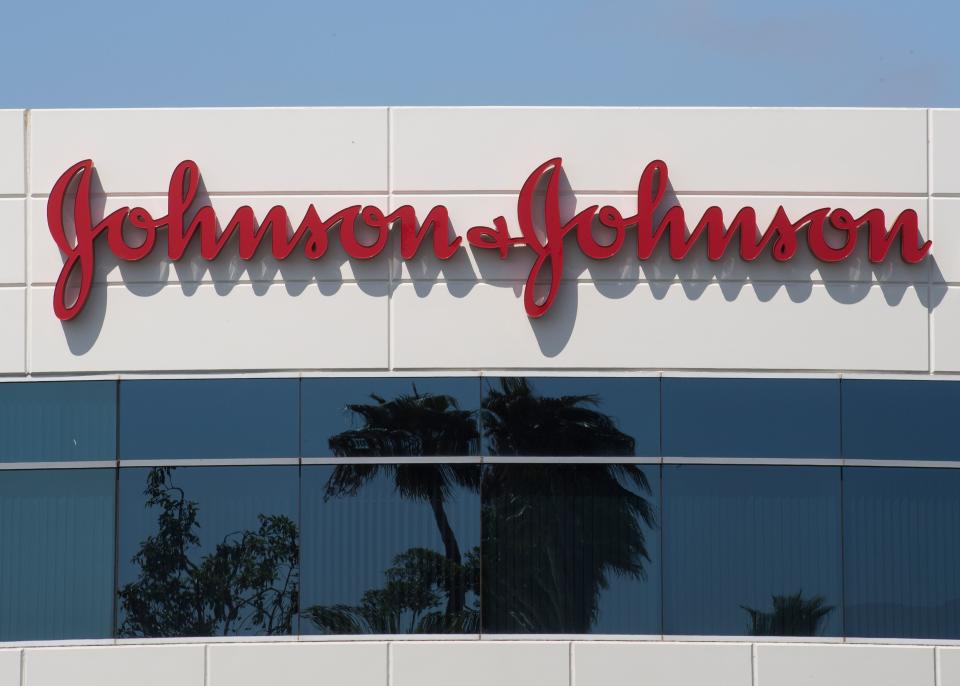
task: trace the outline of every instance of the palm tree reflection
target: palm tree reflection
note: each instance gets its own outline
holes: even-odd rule
[[[808,599],[802,598],[802,591],[798,591],[795,595],[772,595],[772,611],[766,612],[744,606],[739,606],[750,615],[750,635],[761,636],[818,636],[822,623],[835,608],[826,604],[825,598],[819,595]]]
[[[588,633],[598,620],[600,595],[614,574],[644,581],[649,555],[645,530],[656,527],[655,510],[647,498],[652,491],[644,472],[637,465],[592,463],[567,465],[517,464],[493,464],[486,466],[483,483],[482,533],[484,593],[482,597],[485,631],[507,633]],[[504,378],[486,394],[482,410],[483,430],[493,455],[633,456],[635,439],[619,430],[611,418],[595,409],[599,399],[591,395],[539,396],[526,378]]]
[[[329,633],[433,633],[475,631],[479,623],[479,608],[467,604],[468,593],[479,594],[479,574],[478,551],[469,551],[466,562],[445,509],[455,487],[477,492],[481,475],[477,464],[372,464],[354,463],[337,465],[326,484],[324,500],[354,496],[365,485],[378,478],[389,478],[400,497],[429,505],[443,546],[443,556],[424,548],[412,548],[395,556],[393,566],[385,570],[386,586],[365,592],[359,605],[312,606],[302,613],[319,629]],[[476,454],[480,437],[473,411],[462,410],[453,396],[418,392],[414,384],[411,393],[389,400],[373,394],[373,404],[350,404],[346,407],[363,421],[362,427],[332,436],[328,442],[336,457],[397,457],[431,455],[451,456]]]
[[[527,378],[500,378],[500,388],[489,388],[483,401],[482,414],[483,429],[492,455],[531,456],[633,456],[635,449],[634,438],[618,430],[612,418],[593,408],[600,403],[597,396],[584,394],[553,397],[538,395]]]
[[[340,464],[327,482],[325,498],[350,497],[375,477],[388,475],[399,495],[431,505],[445,555],[418,548],[400,553],[386,572],[385,586],[365,592],[358,605],[314,606],[303,614],[323,632],[478,631],[480,608],[466,602],[467,594],[479,595],[480,568],[484,570],[483,614],[485,631],[587,631],[597,618],[599,596],[613,573],[643,580],[649,558],[643,527],[655,527],[654,510],[645,497],[651,489],[642,470],[632,465],[488,465],[483,472],[482,540],[483,560],[476,548],[463,557],[444,509],[454,485],[476,492],[481,488],[480,470],[474,465],[437,465],[420,463],[403,465]],[[494,455],[634,455],[634,439],[618,430],[610,417],[592,408],[598,401],[590,395],[538,396],[526,379],[506,378],[487,394],[479,420]],[[338,456],[444,455],[476,454],[477,418],[450,397],[421,394],[413,386],[413,393],[389,401],[374,395],[372,404],[348,406],[363,422],[361,428],[333,436],[329,443]]]

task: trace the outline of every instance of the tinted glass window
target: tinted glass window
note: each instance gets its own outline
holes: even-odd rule
[[[504,377],[500,378],[484,378],[483,418],[484,454],[525,456],[659,456],[659,378],[525,377]]]
[[[116,382],[104,381],[100,382],[41,382],[0,384],[0,461],[8,462],[116,460]]]
[[[124,468],[120,470],[118,633],[120,637],[287,635],[295,632],[298,590],[298,467],[190,467]]]
[[[664,596],[664,634],[837,636],[841,631],[840,468],[827,467],[663,465]]]
[[[846,605],[845,618],[847,636],[960,639],[960,470],[877,468],[844,468],[844,524]]]
[[[114,548],[115,485],[116,473],[113,468],[35,471],[0,471],[0,641],[108,638],[112,631],[112,600]]]
[[[960,443],[957,439],[957,421],[960,416],[960,381],[914,381],[852,380],[844,379],[843,384],[843,434],[844,457],[856,459],[897,459],[960,460]]]
[[[303,588],[301,629],[303,633],[369,634],[442,633],[479,633],[479,548],[480,540],[479,465],[408,464],[398,465],[347,464],[303,467]]]
[[[660,583],[658,511],[659,468],[630,465],[562,465],[495,464],[484,466],[483,491],[482,537],[483,631],[494,633],[615,633],[660,634]]]
[[[215,380],[157,380],[120,382],[120,459],[238,458],[296,457],[299,453],[299,383],[297,379],[219,379]]]
[[[479,449],[478,412],[479,404],[479,378],[395,378],[383,379],[354,377],[343,378],[303,379],[301,412],[304,456],[413,456],[424,455],[447,456],[477,455]]]
[[[818,379],[737,379],[663,378],[663,455],[668,456],[746,457],[840,457],[840,380]]]

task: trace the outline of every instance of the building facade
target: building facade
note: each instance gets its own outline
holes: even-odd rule
[[[262,684],[700,684],[960,684],[960,456],[954,423],[960,418],[960,111],[911,109],[306,108],[0,111],[0,507],[0,685],[203,686]]]

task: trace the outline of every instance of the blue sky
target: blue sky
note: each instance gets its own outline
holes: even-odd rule
[[[378,0],[225,2],[106,0],[9,0],[0,23],[0,107],[85,107],[430,104],[661,105],[960,106],[960,3],[956,0],[824,0],[712,2],[708,0],[564,0],[398,1]]]

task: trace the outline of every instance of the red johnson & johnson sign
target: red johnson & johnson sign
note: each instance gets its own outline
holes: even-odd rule
[[[794,258],[802,231],[811,253],[822,262],[840,262],[855,251],[861,227],[865,228],[870,262],[883,262],[899,237],[899,254],[906,263],[920,263],[931,249],[931,241],[921,242],[916,211],[908,209],[899,214],[888,229],[884,211],[875,208],[858,217],[843,208],[819,208],[792,220],[781,206],[764,232],[760,233],[754,208],[744,206],[727,222],[718,206],[707,209],[689,233],[682,207],[659,208],[668,184],[667,164],[653,160],[644,169],[638,185],[636,214],[624,217],[615,207],[593,205],[566,219],[560,216],[560,157],[545,161],[530,174],[520,191],[517,204],[518,237],[510,235],[505,217],[494,217],[491,226],[476,226],[466,233],[467,242],[475,248],[496,250],[506,260],[510,246],[525,246],[537,255],[524,289],[524,306],[529,317],[540,317],[548,311],[556,298],[563,269],[565,237],[573,231],[579,250],[596,261],[612,258],[624,246],[628,229],[634,230],[637,259],[648,260],[665,234],[670,258],[682,261],[699,242],[705,242],[708,259],[717,261],[729,250],[738,250],[741,259],[754,261],[767,249],[778,262]],[[461,247],[462,237],[450,237],[447,207],[435,205],[421,221],[409,204],[387,214],[375,206],[353,205],[322,219],[311,204],[291,237],[287,231],[288,212],[281,206],[273,206],[259,222],[250,206],[239,207],[221,231],[217,216],[209,204],[191,211],[200,184],[200,170],[194,161],[182,161],[173,172],[169,185],[167,215],[154,217],[142,207],[121,207],[95,223],[90,208],[92,160],[84,160],[70,167],[57,181],[48,200],[47,216],[50,232],[66,259],[54,290],[54,311],[61,320],[71,320],[83,310],[94,281],[95,243],[103,234],[110,250],[121,261],[142,261],[156,248],[159,231],[166,229],[167,257],[179,261],[199,232],[201,259],[215,261],[237,235],[234,248],[243,260],[252,260],[269,233],[271,255],[282,261],[299,249],[311,260],[322,258],[327,250],[330,231],[338,228],[339,241],[350,258],[373,259],[386,248],[392,227],[399,225],[401,257],[409,261],[432,231],[432,251],[439,260],[450,259]],[[68,238],[63,216],[66,197],[76,179],[73,242]],[[535,191],[546,180],[541,232],[534,227]],[[354,229],[358,219],[378,232],[374,243],[360,242]],[[549,289],[543,300],[536,300],[533,289],[545,267],[550,270]],[[598,243],[593,234],[594,219],[611,232],[612,240]],[[143,234],[138,245],[127,244],[123,230],[126,225]],[[842,234],[844,243],[836,248],[825,239],[827,227]],[[78,290],[75,300],[68,302],[67,285],[72,279]]]

